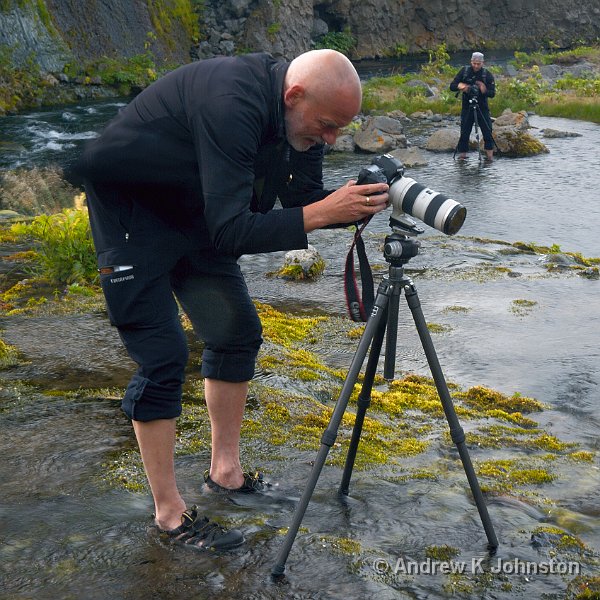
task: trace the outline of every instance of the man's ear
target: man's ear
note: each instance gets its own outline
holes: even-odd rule
[[[284,104],[289,107],[295,106],[305,95],[305,91],[304,87],[299,84],[294,84],[287,89],[284,93]]]

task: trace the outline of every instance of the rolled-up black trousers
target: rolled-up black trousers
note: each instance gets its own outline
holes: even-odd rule
[[[204,343],[201,372],[204,377],[231,382],[248,381],[253,377],[256,357],[262,341],[262,328],[236,258],[220,254],[211,247],[199,213],[177,214],[178,207],[165,198],[162,210],[158,211],[122,188],[86,182],[85,186],[92,232],[97,255],[102,287],[111,324],[115,326],[128,353],[138,366],[125,392],[121,407],[130,419],[141,421],[173,418],[181,415],[181,398],[188,353],[187,340],[180,321],[178,303],[189,318],[196,334]]]
[[[494,142],[492,134],[492,128],[489,110],[478,107],[462,108],[461,115],[461,129],[459,141],[457,147],[457,151],[463,153],[469,151],[469,139],[475,120],[474,110],[477,110],[477,115],[478,125],[481,131],[484,141],[484,148],[491,151],[494,147]]]

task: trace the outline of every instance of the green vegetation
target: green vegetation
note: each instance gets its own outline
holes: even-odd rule
[[[508,77],[501,74],[493,65],[489,67],[496,77],[497,96],[489,102],[492,115],[497,116],[508,107],[514,112],[522,110],[534,111],[541,115],[590,120],[600,124],[600,77],[591,73],[576,77],[569,75],[557,80],[553,86],[541,77],[540,66],[553,63],[566,65],[585,60],[596,66],[596,72],[600,66],[600,46],[582,46],[572,50],[555,53],[534,53],[530,55],[520,52],[515,52],[515,62],[520,71],[518,77]],[[448,87],[457,69],[447,65],[449,56],[443,44],[430,53],[430,59],[416,75],[396,75],[384,78],[373,78],[364,84],[363,112],[386,112],[399,109],[407,114],[426,109],[445,114],[459,114],[461,104]],[[408,81],[420,79],[440,92],[433,97],[426,97],[422,87],[408,85]]]
[[[43,94],[45,86],[40,70],[31,56],[25,66],[15,68],[13,62],[13,49],[5,46],[0,48],[0,115],[9,112],[39,105],[39,100]]]
[[[458,548],[447,545],[440,546],[430,546],[426,548],[425,552],[425,556],[433,560],[447,562],[458,556],[460,554],[460,550]]]
[[[515,299],[511,304],[510,311],[519,316],[524,316],[530,313],[533,308],[537,305],[537,302],[535,301],[524,299]]]
[[[81,82],[85,85],[89,85],[94,82],[113,87],[122,95],[128,95],[135,89],[143,89],[158,78],[158,70],[152,53],[148,49],[145,53],[126,58],[114,58],[106,57],[83,64],[75,63],[69,63],[64,68],[65,74],[70,78]]]
[[[152,25],[157,36],[167,43],[169,47],[173,48],[176,42],[172,35],[173,28],[175,23],[181,23],[191,40],[196,42],[200,39],[199,20],[199,14],[203,12],[205,3],[201,0],[146,0]]]
[[[274,42],[276,38],[277,33],[281,30],[281,23],[277,22],[273,22],[268,28],[267,26],[267,35],[272,42]]]
[[[0,369],[4,369],[15,365],[19,363],[19,359],[18,358],[19,354],[17,348],[7,343],[0,339]]]
[[[274,274],[284,279],[295,280],[313,280],[319,277],[324,271],[326,266],[325,261],[319,258],[306,271],[300,263],[292,263],[285,265]]]
[[[567,598],[570,600],[600,600],[600,576],[579,576],[569,583],[567,590]]]
[[[356,38],[351,33],[349,29],[341,32],[329,32],[321,37],[317,42],[315,46],[316,49],[324,49],[326,48],[335,50],[348,56],[356,44]]]
[[[86,210],[66,209],[61,212],[53,215],[41,215],[28,223],[17,223],[11,226],[11,231],[20,238],[30,239],[34,245],[34,271],[39,274],[43,274],[51,285],[60,285],[78,283],[88,284],[97,281],[97,264]]]

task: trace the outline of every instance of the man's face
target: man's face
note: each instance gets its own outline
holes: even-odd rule
[[[483,67],[483,61],[479,60],[471,60],[471,65],[474,71],[477,72]]]
[[[354,116],[353,109],[349,109],[342,100],[332,108],[331,102],[325,102],[306,95],[302,95],[289,102],[286,101],[285,116],[287,142],[296,150],[302,152],[306,151],[312,146],[323,143],[334,144],[342,128],[350,122]]]

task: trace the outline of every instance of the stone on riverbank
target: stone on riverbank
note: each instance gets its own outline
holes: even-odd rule
[[[495,128],[493,133],[496,144],[501,154],[508,157],[526,157],[549,152],[548,148],[538,139],[527,132],[509,127]]]
[[[291,280],[312,280],[321,275],[325,268],[325,262],[315,248],[310,244],[307,249],[289,251],[285,256],[284,264],[276,274],[279,277]]]
[[[574,132],[563,131],[550,128],[543,129],[543,136],[546,138],[555,138],[576,137],[581,137],[581,134]]]
[[[365,152],[378,153],[384,153],[396,148],[407,148],[407,137],[404,135],[402,123],[397,119],[387,116],[376,116],[374,117],[368,117],[362,127],[354,136],[354,142],[359,149]]]

